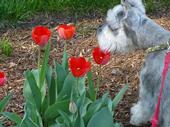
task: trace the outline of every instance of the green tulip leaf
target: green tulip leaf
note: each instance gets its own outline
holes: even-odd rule
[[[71,123],[70,116],[66,113],[60,110],[58,111],[59,113],[63,118],[63,120],[67,127],[70,127]]]
[[[76,78],[70,73],[69,73],[66,78],[64,82],[63,87],[60,93],[59,92],[59,97],[57,98],[63,98],[61,99],[65,98],[70,99],[71,95],[72,88],[75,88],[76,86]]]
[[[12,96],[12,93],[9,93],[8,95],[3,98],[0,102],[0,112],[2,112],[5,108],[10,100]]]
[[[49,104],[51,105],[55,103],[56,102],[57,94],[57,90],[56,86],[57,88],[55,77],[53,76],[52,75],[51,84],[49,88],[49,94],[48,92],[49,98]]]
[[[5,127],[1,124],[1,120],[0,123],[0,127]]]
[[[22,119],[20,118],[21,117],[16,114],[17,113],[4,112],[2,113],[1,114],[10,120],[14,122],[19,125],[21,123]]]
[[[56,69],[57,83],[57,92],[60,93],[60,92],[63,87],[64,82],[67,76],[67,74],[63,66],[57,63],[54,65],[56,65]]]
[[[41,105],[41,93],[38,87],[34,76],[33,73],[32,73],[29,71],[28,71],[24,74],[26,74],[26,78],[28,82],[31,89],[32,95],[34,99],[34,101],[37,107],[38,111],[40,111]]]
[[[85,127],[84,121],[82,117],[81,118],[80,113],[77,117],[76,121],[75,122],[74,127]]]
[[[65,45],[63,54],[62,63],[62,67],[66,70],[64,71],[68,72],[68,54],[66,52],[66,43]]]
[[[46,111],[45,110],[45,115],[44,116],[47,123],[48,120],[52,120],[55,119],[58,115],[59,117],[59,111],[68,112],[70,111],[68,111],[69,109],[69,101],[67,100],[63,100],[65,101],[59,101],[52,105],[48,107]]]
[[[51,66],[48,66],[46,77],[46,81],[47,81],[48,88],[50,88],[52,75],[53,71]]]
[[[46,89],[45,85],[44,81],[45,83],[45,78],[48,67],[48,61],[50,54],[50,44],[52,43],[48,42],[48,44],[46,48],[44,58],[43,59],[43,63],[41,68],[39,68],[40,70],[39,82],[38,86],[40,86],[40,89]],[[43,91],[45,90],[40,90]]]
[[[113,111],[117,106],[119,102],[120,102],[128,88],[128,85],[125,85],[116,96],[113,100]]]
[[[95,89],[93,80],[92,76],[92,72],[91,71],[87,74],[88,84],[89,88],[88,89],[88,93],[90,97],[90,98],[92,101],[96,100],[97,95]]]
[[[102,108],[99,112],[98,112],[94,114],[88,123],[87,127],[113,127],[113,121],[111,112],[109,111],[107,107]]]

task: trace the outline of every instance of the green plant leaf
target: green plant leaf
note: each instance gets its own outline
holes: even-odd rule
[[[46,79],[48,87],[49,88],[51,84],[51,80],[53,71],[51,66],[48,66],[47,72],[46,75]]]
[[[44,116],[46,121],[55,119],[59,114],[58,111],[68,112],[69,108],[69,101],[67,100],[63,100],[65,101],[59,101],[52,105],[48,107],[49,108],[45,111],[45,115]]]
[[[103,107],[105,108],[102,108],[99,112],[95,113],[88,123],[87,127],[113,127],[113,121],[111,112],[109,111],[107,107]]]
[[[1,123],[0,121],[0,127],[4,127]]]
[[[84,104],[80,109],[81,118],[82,117],[84,117],[86,115],[88,106],[92,103],[90,99],[86,98]]]
[[[85,127],[84,121],[82,117],[80,115],[79,113],[75,122],[74,127]]]
[[[32,93],[31,89],[29,85],[28,79],[26,77],[26,72],[24,72],[25,82],[24,80],[23,94],[26,101],[27,103],[29,101],[31,103],[35,103]]]
[[[48,92],[49,100],[49,105],[51,105],[55,103],[56,102],[57,94],[57,87],[56,89],[57,86],[56,81],[54,76],[52,76],[50,88],[49,86],[49,94]]]
[[[41,107],[41,112],[44,113],[48,107],[49,105],[48,99],[47,98],[49,97],[46,96],[43,101]]]
[[[22,119],[20,118],[21,117],[16,114],[17,113],[4,112],[2,113],[1,114],[10,120],[14,122],[19,125],[21,123]]]
[[[88,93],[90,97],[90,98],[92,101],[96,100],[96,96],[97,96],[95,89],[93,80],[92,76],[92,72],[91,71],[87,74],[88,84],[89,88],[88,89]]]
[[[2,112],[5,108],[10,100],[12,96],[12,93],[9,93],[8,95],[3,98],[0,102],[0,112]]]
[[[120,102],[128,88],[128,85],[125,85],[116,96],[113,100],[113,111],[117,106],[119,102]]]
[[[50,127],[60,127],[62,126],[57,123],[54,124],[49,126]]]
[[[120,127],[122,126],[118,123],[114,123],[114,126],[112,127]]]
[[[48,95],[47,93],[48,99],[48,104],[51,105],[54,103],[55,103],[57,96],[57,87],[56,89],[57,85],[56,83],[57,83],[54,75],[52,75],[52,67],[49,67],[47,73],[46,77],[48,86]]]
[[[84,115],[85,124],[88,120],[89,122],[89,120],[93,115],[94,114],[99,111],[102,107],[103,103],[102,99],[99,99],[97,100],[90,105],[85,116]]]
[[[32,92],[32,95],[33,97],[38,111],[40,111],[41,105],[41,99],[42,101],[41,97],[41,93],[37,85],[34,75],[33,76],[32,72],[28,71],[24,74],[26,74],[26,78],[28,82]]]
[[[33,125],[34,125],[34,127],[37,125],[37,126],[42,127],[43,127],[42,120],[42,119],[39,112],[37,110],[36,104],[35,103],[31,103],[28,101],[27,100],[24,108],[24,111],[25,113],[21,123],[22,127],[29,127],[29,125]],[[31,123],[29,124],[29,121],[31,121]]]
[[[27,118],[22,121],[20,126],[18,127],[41,127],[43,126],[39,126],[34,122],[33,122],[31,118]]]
[[[57,63],[54,65],[56,65],[56,69],[57,83],[57,90],[59,94],[60,92],[63,87],[64,82],[67,76],[67,73],[63,66]]]
[[[67,73],[68,71],[68,54],[66,52],[66,43],[65,45],[63,55],[62,61],[62,65],[63,67],[66,71]]]
[[[85,81],[85,77],[80,77],[82,78],[78,78],[78,88],[80,96],[84,94],[85,92],[86,94]],[[77,84],[76,83],[76,85],[77,85]]]
[[[76,78],[70,73],[69,73],[66,78],[64,82],[63,87],[61,91],[58,96],[59,100],[61,97],[61,99],[65,98],[70,99],[71,95],[72,87],[76,88],[75,87],[76,83]]]
[[[46,89],[44,81],[45,81],[46,72],[48,68],[48,61],[50,54],[50,44],[52,43],[48,42],[45,52],[44,58],[43,59],[43,63],[41,68],[40,71],[39,83],[40,89]],[[40,90],[43,91],[45,90]]]
[[[66,127],[70,127],[71,123],[71,122],[70,118],[68,114],[60,110],[58,111],[59,113],[63,118],[64,123],[68,126]]]
[[[38,69],[34,69],[30,71],[33,73],[33,74],[35,78],[37,85],[40,90],[42,98],[42,102],[45,97],[46,93],[46,86],[44,81],[43,84],[44,82],[43,86],[44,87],[40,89],[39,82],[40,77],[39,79],[40,70]],[[50,67],[47,67],[47,72],[49,68]]]
[[[81,117],[84,117],[87,111],[87,107],[92,101],[86,97],[86,94],[85,93],[83,94],[78,98],[77,102],[77,106],[79,110],[79,114],[80,112]]]

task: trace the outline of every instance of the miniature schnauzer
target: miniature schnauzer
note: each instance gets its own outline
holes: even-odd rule
[[[145,49],[159,45],[165,44],[169,41],[170,37],[170,31],[166,30],[152,20],[146,15],[144,6],[141,0],[122,0],[120,4],[109,10],[108,11],[106,19],[106,23],[99,27],[97,31],[97,37],[99,45],[102,50],[108,50],[113,52],[124,53],[129,52],[133,50],[140,49]],[[148,53],[142,68],[140,75],[140,82],[139,101],[131,109],[131,118],[130,123],[134,125],[139,126],[150,121],[154,113],[157,102],[158,97],[161,83],[162,72],[164,64],[164,58],[166,53],[166,49],[162,50]],[[162,98],[161,103],[159,119],[159,127],[170,127],[170,71],[168,71]]]

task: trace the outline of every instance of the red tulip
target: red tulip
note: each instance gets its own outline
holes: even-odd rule
[[[42,26],[36,26],[32,31],[32,38],[36,44],[42,47],[44,47],[48,42],[51,35],[51,31],[46,27]]]
[[[72,24],[62,24],[57,27],[56,28],[57,32],[58,31],[60,38],[67,40],[68,40],[72,39],[75,34],[75,30],[76,30],[74,25]]]
[[[90,62],[86,61],[84,57],[71,57],[69,60],[69,67],[72,73],[75,77],[82,77],[90,70],[91,66]]]
[[[97,47],[93,49],[93,57],[94,61],[98,64],[103,65],[107,64],[110,59],[111,54],[109,53],[111,52],[105,51],[106,52],[102,51],[99,47]]]
[[[2,73],[0,70],[0,86],[3,86],[6,80],[6,77],[3,71]]]

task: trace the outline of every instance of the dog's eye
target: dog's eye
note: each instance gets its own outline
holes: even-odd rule
[[[145,25],[147,21],[147,19],[143,19],[142,21],[142,25]]]
[[[135,7],[135,5],[133,4],[129,4],[132,6],[130,7]]]
[[[117,16],[119,19],[124,17],[125,15],[124,11],[120,11],[117,15]]]

